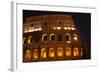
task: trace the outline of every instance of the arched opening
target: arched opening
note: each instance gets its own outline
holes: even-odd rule
[[[32,36],[29,36],[28,39],[28,43],[29,45],[32,41]]]
[[[31,59],[31,53],[32,55],[31,50],[26,50],[25,53],[24,57],[26,61],[30,61]]]
[[[46,58],[46,48],[42,48],[41,51],[41,58]]]
[[[55,34],[50,34],[50,39],[51,41],[55,41],[56,37]]]
[[[73,34],[73,41],[78,41],[78,37],[77,34]]]
[[[70,34],[66,34],[65,39],[65,40],[68,44],[69,42],[70,44],[71,38]]]
[[[38,59],[38,49],[34,49],[33,52],[33,57],[34,59]]]
[[[65,51],[65,55],[67,56],[71,56],[71,50],[68,46]]]
[[[49,51],[49,57],[53,58],[54,56],[55,58],[55,52],[54,48],[50,48]]]
[[[78,48],[74,48],[73,51],[73,56],[79,56],[79,52]]]
[[[47,34],[43,34],[42,39],[43,42],[46,42],[47,40]]]
[[[57,55],[58,57],[62,57],[63,55],[63,48],[59,47],[57,50]]]

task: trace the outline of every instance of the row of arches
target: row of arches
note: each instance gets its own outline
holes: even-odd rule
[[[73,42],[74,41],[77,41],[78,39],[78,38],[77,34],[73,34],[72,38],[71,39],[71,35],[69,34],[65,34],[65,36],[64,36],[61,34],[56,35],[54,34],[50,34],[50,36],[48,38],[48,35],[47,34],[43,34],[42,37],[42,42],[47,42],[48,40],[49,39],[51,41],[63,41],[63,37],[65,40],[65,42],[70,43],[72,39]],[[26,41],[29,45],[31,43],[33,39],[32,40],[32,36],[29,36],[26,40],[26,37],[23,38],[23,45]],[[34,40],[36,40],[35,38]],[[38,38],[37,40],[39,40]]]
[[[58,34],[57,36],[54,34],[50,34],[49,39],[51,41],[55,41],[55,40],[59,41],[63,41],[63,35],[62,34]],[[77,41],[78,39],[78,35],[77,34],[73,34],[71,39],[71,36],[71,35],[67,33],[67,35],[66,33],[64,38],[66,39],[64,40],[68,42],[71,41],[72,38],[73,41]],[[46,42],[48,39],[48,35],[47,34],[43,34],[42,39],[43,42]]]
[[[74,48],[72,51],[71,48],[67,47],[65,50],[65,53],[63,49],[64,48],[59,47],[57,50],[57,57],[62,57],[64,54],[64,52],[67,57],[72,55],[75,56],[75,57],[80,55],[81,56],[82,56],[83,50],[83,48],[81,48],[80,53],[78,48]],[[55,55],[55,49],[54,48],[50,48],[49,51],[49,57],[54,57]],[[46,57],[46,48],[42,48],[44,49],[41,49],[41,57],[45,57],[44,56]]]
[[[70,56],[76,57],[83,56],[83,48],[80,49],[80,50],[76,47],[73,49],[69,48],[71,47],[66,47],[66,48],[64,51],[63,48],[59,47],[56,51],[54,48],[50,48],[48,53],[47,54],[47,49],[46,48],[42,48],[40,51],[40,55],[39,53],[39,49],[34,49],[33,52],[30,50],[26,50],[24,57],[25,60],[38,59],[40,57],[42,59],[46,59],[49,55],[49,58],[53,58],[58,57],[56,58],[61,58],[65,56],[67,58],[68,57],[72,57]]]

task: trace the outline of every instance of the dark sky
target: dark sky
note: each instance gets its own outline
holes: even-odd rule
[[[80,30],[81,41],[83,42],[87,42],[89,45],[91,41],[91,14],[89,13],[82,13],[68,12],[60,12],[46,11],[37,11],[27,10],[23,10],[23,21],[25,21],[25,18],[33,16],[45,15],[58,14],[62,14],[69,15],[67,14],[72,15],[73,18],[75,23],[76,23],[76,27]]]

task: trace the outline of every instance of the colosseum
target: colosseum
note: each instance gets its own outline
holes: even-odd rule
[[[86,43],[82,43],[82,41],[80,41],[80,31],[77,27],[72,17],[72,15],[57,14],[55,14],[50,15],[46,15],[36,16],[32,16],[25,19],[27,20],[23,22],[23,62],[34,62],[49,61],[53,61],[70,60],[77,60],[86,59],[88,54],[87,53],[87,45]]]

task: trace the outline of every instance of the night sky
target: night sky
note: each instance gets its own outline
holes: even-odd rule
[[[88,46],[90,46],[91,40],[91,14],[89,13],[83,13],[69,12],[60,12],[56,11],[58,12],[48,11],[37,11],[27,10],[23,10],[23,21],[25,21],[25,18],[33,16],[47,15],[58,14],[60,14],[69,15],[67,14],[72,15],[73,19],[76,24],[76,26],[80,31],[80,37],[81,35],[80,39],[81,37],[81,42],[87,42],[88,44]]]

